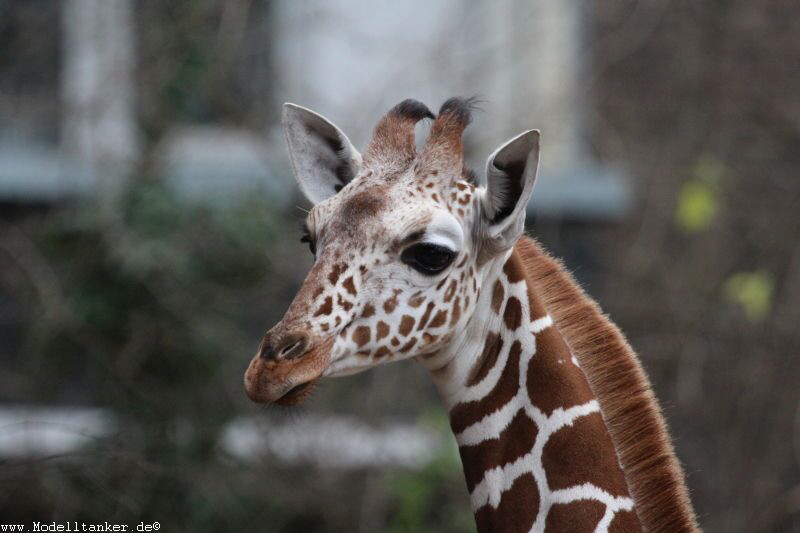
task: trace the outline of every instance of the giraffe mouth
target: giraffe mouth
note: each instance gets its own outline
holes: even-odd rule
[[[283,395],[273,402],[282,406],[295,406],[300,404],[306,400],[310,396],[320,378],[317,378],[310,381],[296,385]]]
[[[318,343],[304,354],[288,359],[266,359],[257,354],[252,359],[244,377],[245,391],[253,402],[267,404],[274,403],[286,406],[298,405],[308,398],[317,382],[322,376],[329,365],[331,352],[335,338],[332,336]]]

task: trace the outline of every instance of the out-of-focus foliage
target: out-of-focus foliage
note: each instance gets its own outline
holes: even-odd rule
[[[22,225],[4,224],[3,288],[16,296],[24,311],[26,328],[17,359],[2,372],[15,377],[19,390],[2,390],[3,400],[39,404],[88,403],[109,408],[117,415],[118,432],[78,452],[68,461],[58,458],[0,463],[0,514],[5,521],[29,522],[42,520],[133,523],[158,520],[167,531],[342,531],[363,520],[374,525],[364,530],[465,532],[472,519],[464,502],[462,473],[441,414],[429,419],[446,438],[436,459],[420,472],[316,471],[313,466],[291,467],[263,460],[247,462],[227,456],[218,444],[225,424],[243,413],[258,415],[259,410],[247,404],[241,385],[242,372],[268,320],[277,320],[303,274],[296,256],[309,260],[288,217],[257,195],[208,207],[181,202],[156,181],[142,181],[127,189],[113,204],[85,203],[27,220]],[[352,382],[338,381],[319,394],[323,397],[354,397]],[[351,505],[341,506],[342,487],[347,487]]]
[[[270,90],[277,81],[273,70],[272,41],[273,33],[264,25],[269,21],[270,1],[199,2],[191,0],[143,0],[137,3],[136,16],[140,32],[138,89],[142,128],[149,137],[156,140],[176,123],[212,123],[262,128],[278,116],[278,110],[271,107]]]
[[[678,223],[687,233],[705,229],[710,223],[718,209],[716,195],[712,186],[701,181],[692,180],[685,183],[681,188],[676,211],[676,218]]]
[[[703,154],[694,167],[693,178],[683,184],[680,190],[675,214],[677,223],[685,232],[690,233],[707,228],[719,210],[719,197],[718,193],[725,170],[723,165],[720,161],[708,154]]]
[[[800,305],[800,179],[800,112],[795,88],[800,86],[800,70],[794,66],[800,53],[800,5],[786,0],[760,4],[746,1],[654,2],[614,1],[594,2],[595,34],[593,53],[597,82],[593,89],[596,149],[608,160],[623,161],[641,191],[635,213],[621,225],[594,238],[605,259],[604,285],[598,292],[607,311],[622,326],[650,374],[669,420],[704,531],[799,532],[800,516],[797,493],[800,482],[800,441],[796,440],[800,399]]]
[[[761,271],[754,272],[740,272],[731,276],[725,283],[725,292],[727,297],[741,305],[750,320],[756,322],[765,318],[771,309],[774,287],[774,281],[768,273]]]
[[[203,525],[212,520],[202,508],[215,489],[195,480],[223,467],[217,458],[216,443],[221,425],[235,413],[236,395],[230,358],[251,352],[255,338],[248,335],[249,323],[264,316],[264,305],[252,305],[266,280],[280,282],[281,274],[268,259],[265,250],[281,241],[275,213],[261,202],[247,201],[212,210],[180,203],[155,182],[132,186],[113,206],[87,202],[26,223],[25,228],[5,227],[12,245],[6,247],[5,268],[17,271],[20,284],[4,287],[17,295],[28,317],[18,360],[5,371],[17,376],[22,391],[4,391],[5,399],[35,404],[86,402],[112,408],[119,418],[120,433],[86,452],[85,462],[5,465],[0,515],[20,516],[19,501],[29,505],[28,518],[40,520],[57,508],[64,519],[158,516],[166,523]],[[41,494],[39,498],[21,499],[19,493]]]

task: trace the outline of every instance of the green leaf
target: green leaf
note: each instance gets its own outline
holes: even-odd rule
[[[734,274],[725,282],[724,290],[728,299],[742,306],[749,320],[753,322],[758,322],[764,319],[771,309],[774,291],[774,280],[770,273],[763,271],[741,272]]]
[[[675,213],[676,224],[686,233],[692,233],[706,229],[713,220],[719,209],[719,193],[720,187],[727,170],[723,162],[711,154],[705,153],[699,156],[692,170],[692,178],[684,183],[680,191]]]
[[[707,228],[718,211],[718,204],[717,193],[711,185],[699,180],[690,180],[683,185],[679,194],[675,215],[677,225],[684,231],[688,233],[693,233]]]

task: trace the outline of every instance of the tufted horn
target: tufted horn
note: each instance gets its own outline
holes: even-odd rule
[[[395,106],[380,120],[374,130],[373,137],[366,150],[363,157],[365,165],[378,164],[387,167],[396,167],[401,170],[408,166],[415,157],[416,153],[414,130],[416,123],[425,118],[435,119],[429,108],[419,101],[407,98]]]
[[[465,129],[471,121],[471,113],[476,101],[474,97],[470,98],[454,97],[447,100],[441,107],[438,118],[433,123],[430,134],[420,156],[420,169],[423,174],[437,173],[441,172],[461,176],[463,167],[463,149],[462,136]]]

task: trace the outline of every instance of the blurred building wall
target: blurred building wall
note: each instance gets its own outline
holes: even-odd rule
[[[450,95],[477,95],[481,101],[474,125],[467,133],[467,162],[481,174],[486,156],[503,141],[530,127],[543,131],[542,170],[531,207],[538,215],[584,219],[617,217],[626,209],[630,193],[625,183],[613,169],[598,165],[585,147],[586,96],[582,91],[585,14],[580,1],[520,0],[427,3],[420,0],[378,4],[362,0],[310,1],[275,3],[270,10],[257,10],[238,3],[224,6],[215,50],[204,61],[225,59],[220,49],[246,49],[254,33],[267,34],[273,68],[269,100],[276,111],[285,100],[311,107],[335,121],[362,147],[376,121],[390,106],[407,97],[419,98],[435,110]],[[43,199],[102,189],[128,175],[140,156],[142,105],[135,76],[150,71],[137,49],[146,45],[152,28],[138,26],[133,1],[70,0],[51,8],[59,25],[44,38],[57,42],[58,60],[49,73],[57,98],[55,118],[48,143],[16,133],[13,144],[0,142],[0,196]],[[221,196],[225,192],[267,187],[271,194],[288,201],[294,188],[283,147],[279,121],[274,120],[259,133],[207,121],[170,124],[157,141],[156,172],[173,179],[176,188],[196,198]],[[234,75],[229,64],[208,69]],[[9,124],[26,122],[23,114]],[[201,95],[207,88],[189,87]],[[256,73],[251,83],[262,84]],[[197,172],[196,180],[185,176]]]
[[[107,187],[127,177],[139,155],[139,142],[136,123],[134,72],[136,64],[136,44],[134,6],[132,0],[66,0],[62,6],[62,66],[60,74],[61,102],[61,156],[67,160],[76,162],[96,186]]]
[[[543,131],[542,172],[531,207],[541,215],[589,218],[618,216],[627,206],[628,192],[624,182],[609,169],[602,168],[588,155],[584,142],[585,96],[582,91],[584,31],[582,3],[573,0],[495,1],[458,2],[451,0],[433,3],[417,0],[386,4],[361,0],[278,2],[273,21],[276,38],[275,55],[280,81],[275,91],[275,106],[287,100],[312,108],[336,122],[359,147],[365,145],[376,119],[400,100],[411,97],[421,100],[435,110],[447,97],[477,95],[481,100],[474,125],[467,133],[467,162],[481,173],[487,157],[500,143],[526,129],[537,128]]]

